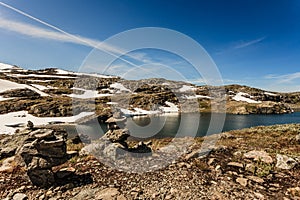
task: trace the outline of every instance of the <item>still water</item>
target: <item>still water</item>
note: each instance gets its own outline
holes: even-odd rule
[[[141,117],[128,118],[126,127],[130,130],[131,135],[137,138],[141,139],[170,137],[199,136],[233,130],[263,125],[268,125],[292,123],[300,123],[300,112],[296,112],[291,114],[275,115],[237,115],[227,114],[226,116],[221,114],[214,114],[213,119],[210,113],[190,113],[154,116],[146,117],[147,116]],[[88,125],[77,126],[76,128],[77,132],[87,134],[94,139],[101,137],[107,130],[106,125],[95,122]],[[73,130],[69,129],[70,134],[75,132],[74,127]]]

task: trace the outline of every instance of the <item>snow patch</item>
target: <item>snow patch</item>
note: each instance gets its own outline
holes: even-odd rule
[[[193,91],[197,89],[196,88],[192,86],[187,85],[183,85],[179,90],[181,92]]]
[[[160,106],[158,110],[149,110],[151,111],[144,110],[140,108],[133,108],[133,110],[123,109],[124,108],[119,109],[126,115],[131,116],[151,115],[156,114],[173,113],[178,113],[179,111],[179,110],[178,106],[173,103],[167,101],[165,102],[167,106]]]
[[[240,92],[236,94],[232,99],[236,101],[243,101],[249,103],[261,103],[261,101],[256,101],[250,98],[254,98],[252,96],[248,94],[243,92]]]
[[[50,88],[47,87],[42,85],[36,84],[32,84],[30,85],[40,90],[45,90]]]
[[[114,83],[110,85],[110,88],[114,88],[118,90],[123,91],[131,92],[131,90],[127,89],[123,84],[119,83]]]
[[[22,89],[26,88],[26,85],[22,84],[19,84],[11,81],[0,79],[0,93],[1,93],[8,90],[18,89]]]
[[[268,92],[264,92],[264,94],[272,96],[277,96],[277,94],[272,93]]]
[[[4,101],[14,99],[12,98],[5,98],[1,96],[0,97],[0,101]]]
[[[65,70],[59,69],[55,69],[56,73],[56,74],[63,75],[73,74],[73,72],[70,72]]]
[[[37,84],[32,84],[30,85],[40,90],[54,89],[58,89],[55,87],[49,86],[45,86]]]
[[[197,95],[189,96],[185,95],[184,97],[187,99],[194,99],[201,98],[212,99],[212,97],[201,95]]]
[[[24,89],[26,88],[32,90],[36,92],[42,96],[49,96],[49,95],[45,93],[34,87],[24,84],[19,84],[11,81],[0,79],[0,92],[8,91],[9,90],[20,89]]]
[[[27,111],[20,111],[18,112],[14,112],[0,115],[1,120],[0,121],[0,134],[13,134],[17,128],[24,127],[27,123],[28,121],[32,121],[34,125],[45,125],[50,123],[53,122],[72,123],[81,118],[95,114],[92,112],[83,112],[77,115],[69,117],[36,117],[30,114],[29,115]]]
[[[55,78],[66,79],[70,79],[68,78],[73,79],[77,77],[65,76],[52,75],[42,74],[7,74],[8,76],[13,77],[30,77],[43,78],[47,79],[48,78]]]
[[[0,63],[0,70],[6,70],[10,69],[8,70],[13,69],[19,69],[19,68],[12,65],[7,64],[3,63]]]
[[[111,94],[99,94],[98,91],[94,90],[88,90],[80,88],[71,88],[74,90],[78,90],[83,91],[83,94],[73,94],[75,93],[68,95],[66,95],[72,98],[88,99],[93,98],[102,97],[111,96]]]
[[[160,108],[164,113],[168,113],[179,112],[179,110],[178,106],[171,102],[166,101],[165,104],[169,107],[160,106]]]

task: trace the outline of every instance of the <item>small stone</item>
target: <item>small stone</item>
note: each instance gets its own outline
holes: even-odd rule
[[[239,168],[243,168],[244,167],[242,163],[234,162],[230,162],[226,165],[229,166]]]
[[[241,151],[237,151],[232,154],[237,157],[242,156],[242,152]]]
[[[27,123],[27,128],[29,129],[33,129],[34,127],[34,126],[33,122],[29,121]]]
[[[71,167],[60,169],[57,173],[56,171],[56,176],[60,179],[62,179],[71,175],[75,173],[76,170],[74,169],[76,168]]]
[[[300,134],[296,135],[295,139],[298,144],[300,144]]]
[[[189,159],[195,158],[199,156],[199,150],[195,150],[190,153],[186,155],[184,159],[187,160],[191,160]]]
[[[300,197],[300,187],[295,187],[293,188],[289,188],[287,189],[288,193],[289,193],[293,196],[297,196]]]
[[[244,178],[238,178],[237,177],[236,182],[245,187],[247,186],[248,179]]]
[[[254,193],[254,194],[257,198],[262,200],[265,199],[263,194],[255,192]]]
[[[215,168],[216,172],[217,171],[221,170],[221,166],[219,165],[218,164]]]
[[[15,200],[27,200],[28,198],[26,194],[22,193],[16,193],[13,197],[12,199]]]
[[[212,165],[215,161],[217,159],[213,158],[210,158],[207,163],[208,165]]]
[[[45,194],[42,194],[39,198],[39,200],[42,200],[46,199],[46,198]]]
[[[108,188],[104,189],[100,191],[95,194],[95,199],[109,200],[113,199],[120,194],[120,193],[117,188]]]
[[[297,165],[297,161],[296,160],[285,155],[277,154],[276,157],[277,161],[276,166],[277,168],[282,169],[289,170],[293,168]]]
[[[0,172],[3,172],[10,173],[14,171],[14,164],[15,156],[12,156],[14,157],[7,158],[0,163]]]
[[[255,176],[247,176],[248,179],[253,181],[257,183],[264,183],[264,180],[262,178]]]
[[[273,159],[272,158],[267,152],[263,151],[258,151],[255,150],[248,152],[244,154],[244,157],[250,159],[254,159],[256,161],[261,161],[266,163],[269,164],[273,163]]]
[[[119,195],[118,197],[117,195],[117,200],[127,200],[127,198],[123,195]]]
[[[48,197],[52,195],[54,193],[50,190],[49,189],[46,193],[47,198]]]
[[[247,171],[252,173],[253,174],[254,174],[256,169],[255,165],[251,164],[246,164],[245,169]]]
[[[178,190],[173,188],[171,188],[170,192],[171,194],[175,194],[178,193]]]
[[[17,149],[17,147],[6,147],[1,149],[0,147],[0,159],[6,158],[14,156]]]

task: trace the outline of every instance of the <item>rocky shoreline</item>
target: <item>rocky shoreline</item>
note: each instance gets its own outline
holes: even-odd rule
[[[228,132],[217,135],[209,136],[218,138],[217,143],[211,149],[210,153],[204,155],[198,153],[205,138],[175,138],[176,144],[192,143],[192,144],[172,160],[169,165],[159,169],[142,173],[131,173],[111,168],[90,154],[80,154],[81,150],[85,145],[78,140],[66,139],[61,140],[57,133],[41,129],[21,131],[12,136],[2,136],[1,140],[0,183],[0,198],[5,199],[131,199],[300,199],[300,124],[289,124],[264,127],[256,127]],[[51,170],[56,177],[64,177],[45,187],[35,186],[27,174],[28,169],[39,169],[41,163],[51,165]],[[24,151],[24,146],[28,145],[28,141],[47,141],[42,144],[55,146],[60,153],[54,153],[58,156],[62,155],[62,164],[54,162],[52,155],[45,155],[33,153],[23,153],[33,151]],[[159,154],[159,150],[168,147],[172,138],[152,139],[150,145],[154,155],[155,161],[164,160],[166,155]],[[49,158],[44,162],[23,162],[24,155],[35,155],[39,158]],[[150,157],[140,157],[140,163],[151,162]],[[138,144],[134,140],[127,143],[129,148]],[[171,154],[173,148],[169,148]],[[45,147],[37,145],[42,149]],[[46,166],[45,170],[50,170]]]

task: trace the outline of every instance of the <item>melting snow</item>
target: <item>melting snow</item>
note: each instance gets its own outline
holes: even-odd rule
[[[125,87],[124,86],[123,84],[119,83],[114,83],[109,86],[112,88],[113,88],[117,89],[121,91],[126,91],[131,92],[131,90],[130,90]]]
[[[0,101],[3,101],[12,99],[14,98],[5,98],[1,96],[0,97]]]
[[[30,85],[40,90],[45,90],[50,88],[47,87],[42,85],[36,84],[32,84]]]
[[[162,113],[178,113],[179,111],[179,110],[178,106],[170,102],[167,101],[165,102],[167,106],[160,106],[158,110],[149,110],[151,111],[144,110],[140,108],[134,108],[134,111],[126,109],[122,109],[121,107],[121,111],[126,115],[136,116],[143,115],[164,114]]]
[[[272,96],[277,96],[277,94],[272,93],[268,92],[264,92],[264,94]]]
[[[11,81],[5,80],[0,79],[0,92],[3,92],[9,90],[18,89],[22,89],[27,88],[34,91],[38,93],[42,96],[49,96],[49,95],[39,90],[38,89],[28,85],[24,84],[19,84]]]
[[[238,101],[244,101],[250,103],[261,103],[261,101],[256,101],[252,99],[250,99],[253,98],[253,97],[246,93],[240,92],[236,94],[232,99]],[[245,97],[246,95],[247,97]],[[249,97],[250,97],[249,99],[248,97]]]
[[[178,106],[173,103],[167,101],[164,103],[170,107],[166,107],[162,106],[160,108],[163,112],[167,113],[174,112],[179,112],[179,110]]]
[[[77,77],[65,76],[52,75],[42,74],[26,74],[28,75],[24,74],[7,74],[8,76],[15,77],[32,77],[43,78],[47,79],[48,78],[57,78],[66,79],[70,78],[73,79]]]
[[[196,88],[192,86],[187,85],[183,85],[179,90],[181,92],[193,91],[197,89]]]
[[[85,99],[94,98],[101,97],[110,96],[113,94],[99,94],[98,91],[94,90],[87,90],[80,88],[73,88],[71,89],[83,91],[85,93],[81,94],[74,94],[66,95],[72,98],[76,98]]]
[[[32,121],[34,125],[45,125],[50,123],[53,122],[72,123],[81,118],[95,114],[92,112],[83,112],[77,115],[69,117],[36,117],[30,114],[29,115],[27,111],[21,111],[17,112],[14,112],[0,115],[1,120],[0,121],[0,134],[13,134],[18,127],[15,128],[11,126],[18,126],[22,127],[26,125],[28,121]],[[14,123],[12,125],[11,121],[12,122]]]
[[[192,99],[201,98],[212,99],[212,97],[201,95],[197,95],[189,96],[185,95],[185,98],[188,99]]]

